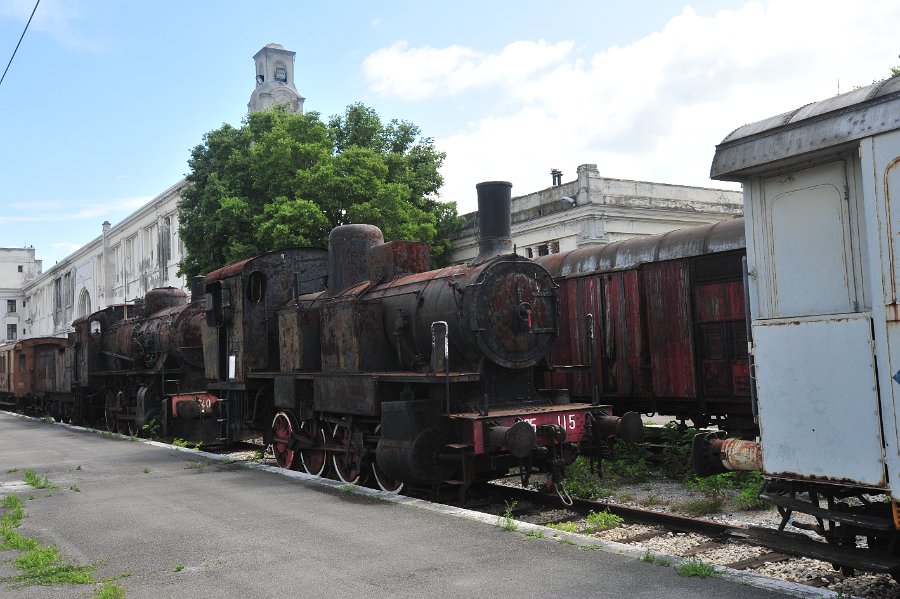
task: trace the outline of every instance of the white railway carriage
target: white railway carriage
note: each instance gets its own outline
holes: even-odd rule
[[[695,442],[695,463],[737,469],[760,467],[771,480],[764,495],[778,505],[784,517],[781,528],[793,524],[797,511],[813,516],[818,522],[799,526],[819,534],[831,544],[808,545],[797,537],[795,552],[819,557],[845,567],[900,573],[900,300],[900,76],[736,129],[717,146],[710,177],[743,183],[747,253],[747,278],[760,438],[758,444],[708,436]]]

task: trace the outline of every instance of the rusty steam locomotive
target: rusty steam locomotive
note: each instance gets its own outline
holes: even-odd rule
[[[573,403],[565,389],[542,390],[544,358],[560,330],[556,284],[543,266],[514,254],[510,238],[510,183],[493,182],[478,184],[480,252],[470,263],[430,271],[427,244],[399,241],[385,243],[379,229],[366,225],[338,226],[330,236],[328,250],[298,249],[273,252],[220,269],[196,282],[191,300],[175,289],[154,290],[137,306],[113,306],[75,321],[71,339],[71,394],[46,398],[46,410],[60,419],[95,423],[132,435],[149,430],[207,445],[228,444],[262,434],[282,466],[321,475],[329,468],[342,481],[359,482],[371,475],[382,489],[397,490],[404,484],[459,486],[463,493],[473,482],[506,474],[511,467],[520,467],[526,481],[532,471],[549,472],[561,497],[563,469],[580,454],[599,455],[612,435],[632,440],[640,435],[640,420],[635,412],[617,418],[597,399]]]

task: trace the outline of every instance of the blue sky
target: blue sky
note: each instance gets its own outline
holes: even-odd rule
[[[306,98],[305,109],[332,116],[358,100],[376,109],[384,119],[412,120],[446,152],[444,199],[457,200],[462,213],[475,208],[474,184],[485,179],[512,180],[514,195],[550,186],[550,168],[560,168],[571,181],[579,164],[596,163],[603,176],[706,186],[714,145],[736,127],[882,78],[898,63],[900,4],[894,0],[831,1],[825,0],[599,2],[593,1],[324,2],[273,0],[261,4],[235,1],[43,0],[0,89],[0,247],[35,246],[45,268],[100,234],[102,221],[116,222],[184,176],[190,149],[201,142],[203,133],[227,123],[239,126],[254,84],[253,54],[268,42],[296,51],[296,86]],[[5,67],[34,4],[34,0],[0,0],[0,59]]]

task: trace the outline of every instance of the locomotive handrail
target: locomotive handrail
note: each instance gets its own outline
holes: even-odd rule
[[[450,398],[449,357],[449,327],[447,321],[436,321],[431,324],[432,348],[432,367],[437,375],[436,361],[435,357],[439,355],[443,361],[444,370],[445,392],[446,412],[448,416],[451,412]],[[437,328],[443,328],[443,352],[440,354],[436,354],[438,347],[438,337]]]

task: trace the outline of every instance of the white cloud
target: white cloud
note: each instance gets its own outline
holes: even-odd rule
[[[565,182],[574,178],[576,165],[596,162],[602,176],[706,186],[728,186],[707,179],[715,145],[737,126],[793,109],[837,93],[839,79],[842,92],[887,76],[889,67],[897,64],[896,25],[900,20],[900,4],[893,0],[869,0],[851,3],[834,1],[772,0],[766,3],[751,2],[738,9],[702,16],[689,7],[658,31],[628,45],[608,47],[589,56],[578,56],[571,43],[518,42],[491,56],[458,45],[442,49],[409,47],[401,42],[373,54],[364,65],[373,91],[409,99],[424,99],[440,94],[463,93],[478,85],[496,85],[495,102],[454,133],[435,140],[446,153],[444,198],[458,200],[462,211],[474,210],[476,181],[506,178],[514,182],[514,195],[550,186],[550,168],[562,168]]]
[[[42,0],[36,10],[26,38],[34,32],[41,32],[49,35],[62,45],[72,49],[88,52],[98,52],[103,48],[100,41],[78,31],[77,22],[83,18],[82,10],[78,3],[72,0]],[[0,5],[0,19],[9,19],[21,22],[24,27],[35,6],[35,0],[4,0]]]
[[[102,202],[90,203],[72,206],[71,202],[52,201],[38,202],[12,202],[8,204],[8,209],[0,217],[0,224],[11,223],[51,223],[98,218],[106,218],[112,220],[125,216],[136,210],[151,200],[154,196],[139,196],[129,198],[115,199]]]
[[[408,100],[422,100],[436,96],[447,96],[457,94],[469,89],[496,83],[517,84],[534,73],[558,62],[571,52],[573,42],[561,42],[553,45],[541,40],[536,42],[518,41],[509,44],[498,54],[490,55],[457,45],[440,48],[424,47],[411,49],[406,41],[397,42],[368,56],[363,63],[363,71],[369,85],[376,93]]]
[[[68,242],[57,242],[51,244],[51,247],[58,250],[63,250],[67,254],[72,253],[81,248],[83,244]]]

